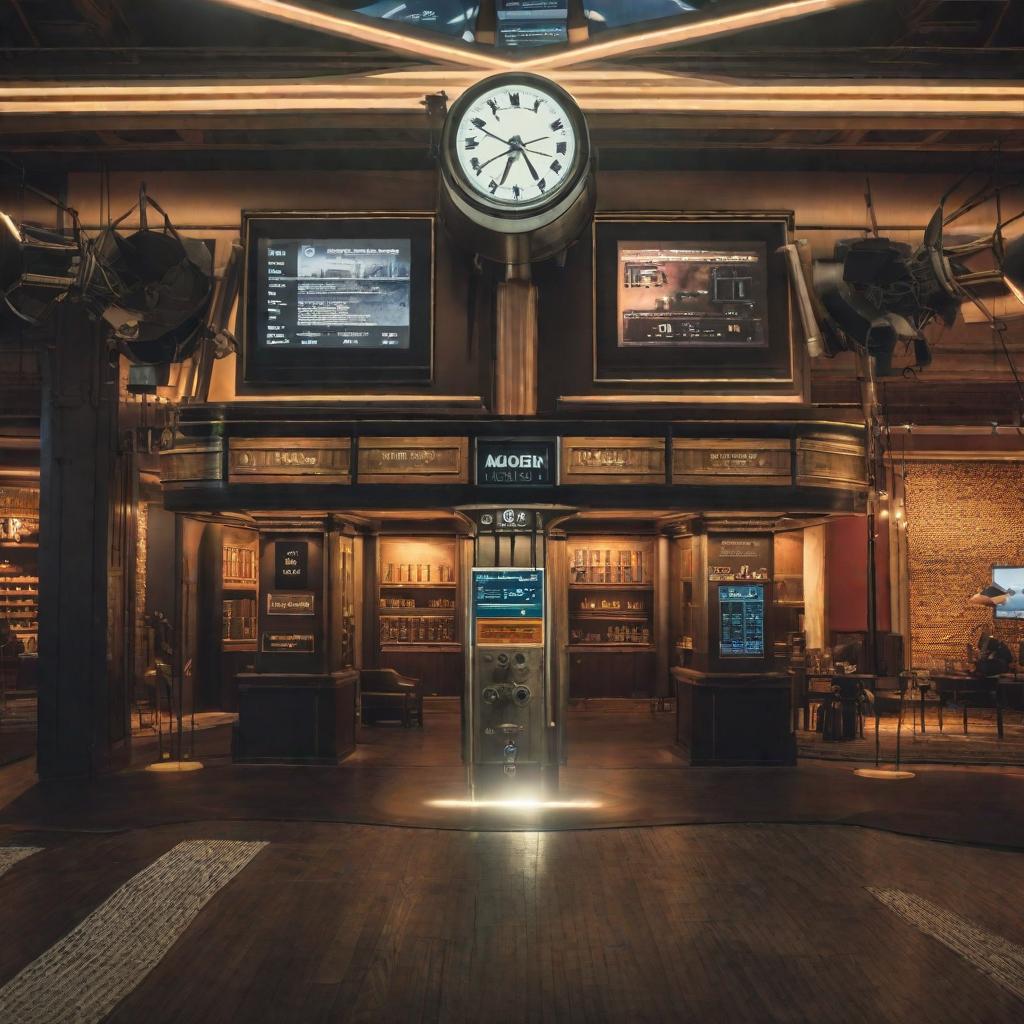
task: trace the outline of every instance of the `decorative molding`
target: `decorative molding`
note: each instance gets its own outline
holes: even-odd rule
[[[666,461],[665,442],[662,438],[562,437],[561,441],[560,482],[564,484],[664,484]]]
[[[350,438],[229,438],[228,479],[230,483],[281,484],[352,484],[351,457],[352,442]]]
[[[707,439],[673,438],[672,443],[672,484],[708,485],[746,483],[758,485],[788,486],[792,484],[792,447],[789,439]]]
[[[469,482],[469,440],[464,437],[423,437],[419,438],[385,437],[360,438],[358,442],[357,474],[359,483],[404,484],[432,483],[441,484],[464,484]]]
[[[801,486],[823,487],[855,490],[863,490],[867,487],[866,458],[864,446],[846,437],[832,436],[821,436],[808,438],[799,438],[796,443],[796,485]]]
[[[224,478],[223,456],[224,452],[223,438],[207,438],[198,443],[190,443],[181,439],[176,446],[160,451],[160,474],[162,485],[171,485],[182,483],[213,482],[222,482]]]

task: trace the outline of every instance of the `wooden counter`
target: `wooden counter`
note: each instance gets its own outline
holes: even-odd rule
[[[242,673],[237,676],[239,719],[233,735],[233,757],[235,761],[253,763],[338,763],[355,749],[355,712],[358,672],[352,670],[334,674]]]
[[[691,765],[763,765],[768,766],[796,764],[795,738],[792,730],[791,683],[788,675],[781,673],[705,673],[677,666],[671,670],[676,694],[677,722],[676,741]]]

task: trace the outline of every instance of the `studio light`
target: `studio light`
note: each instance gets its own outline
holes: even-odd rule
[[[17,223],[7,214],[0,210],[0,295],[5,306],[20,319],[34,325],[45,317],[52,306],[73,292],[83,296],[89,288],[95,269],[95,261],[88,249],[78,237],[70,237],[35,226]]]
[[[96,246],[100,258],[119,284],[114,300],[103,310],[102,318],[111,328],[111,342],[130,361],[129,390],[138,393],[155,393],[157,387],[167,384],[170,365],[190,357],[199,343],[212,292],[213,272],[212,252],[203,241],[179,235],[164,210],[146,192],[143,185],[137,206],[126,212],[105,231]],[[124,236],[117,227],[138,207],[140,229]],[[163,216],[162,230],[149,228],[147,208],[151,206]]]
[[[900,374],[891,364],[897,342],[913,348],[913,369],[924,369],[932,360],[925,329],[937,320],[951,327],[964,305],[975,306],[991,324],[997,321],[988,303],[1012,295],[1021,305],[1019,315],[1024,315],[1024,236],[1006,244],[1002,233],[1007,226],[1024,216],[1024,212],[1004,220],[1001,214],[1000,188],[988,182],[948,213],[947,199],[964,182],[959,182],[940,201],[930,219],[920,243],[915,246],[880,236],[837,241],[832,259],[813,262],[813,284],[823,315],[822,333],[827,354],[864,347],[875,359],[878,377]],[[990,232],[953,235],[950,227],[988,203],[995,208],[995,224]]]

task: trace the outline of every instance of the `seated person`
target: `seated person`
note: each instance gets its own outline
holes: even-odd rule
[[[977,678],[989,678],[1008,673],[1012,662],[1012,653],[1007,645],[991,635],[983,635],[978,642],[978,656],[975,662],[971,675]]]

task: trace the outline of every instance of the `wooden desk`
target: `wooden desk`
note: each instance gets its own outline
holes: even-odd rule
[[[238,676],[238,699],[239,719],[233,735],[233,759],[238,762],[265,763],[333,764],[348,756],[355,749],[355,713],[358,672],[353,670],[331,675],[292,673],[243,673]]]
[[[671,672],[676,693],[677,743],[692,765],[794,765],[796,761],[796,745],[792,726],[791,683],[786,673],[704,673],[676,666]]]

